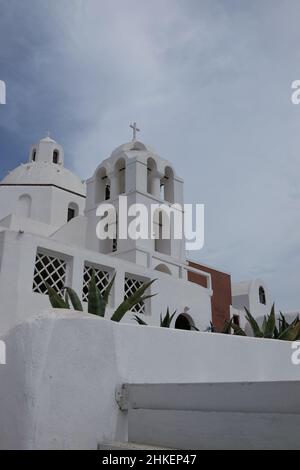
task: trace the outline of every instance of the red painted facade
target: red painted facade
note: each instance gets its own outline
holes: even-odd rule
[[[194,262],[189,262],[189,266],[199,269],[210,274],[211,275],[212,283],[213,295],[211,299],[212,307],[212,322],[218,332],[222,330],[225,322],[230,320],[230,307],[232,303],[231,282],[231,276],[228,274]],[[198,273],[188,272],[188,280],[207,288],[207,281],[205,277]]]

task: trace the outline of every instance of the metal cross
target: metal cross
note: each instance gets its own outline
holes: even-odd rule
[[[133,138],[132,140],[133,142],[137,140],[136,139],[137,132],[140,132],[140,129],[137,128],[137,124],[135,121],[134,123],[130,125],[130,127],[133,131]]]

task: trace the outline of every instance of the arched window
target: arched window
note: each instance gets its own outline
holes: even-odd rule
[[[68,222],[79,215],[79,208],[77,204],[75,203],[70,203],[68,207],[67,218],[67,220]]]
[[[159,272],[165,273],[166,274],[171,275],[171,272],[169,268],[164,264],[160,264],[158,265],[153,269]]]
[[[53,162],[54,164],[58,164],[59,162],[59,152],[58,150],[54,150],[53,153]]]
[[[35,162],[36,160],[36,149],[33,149],[32,154],[32,161]]]
[[[110,199],[111,191],[110,193],[111,184],[106,172],[106,168],[100,168],[97,173],[96,178],[95,203],[104,202],[102,201]]]
[[[189,316],[185,314],[179,314],[175,322],[175,329],[188,330],[192,330],[194,325],[193,321],[190,316]]]
[[[170,220],[169,215],[164,211],[157,209],[154,214],[154,219],[155,245],[155,251],[168,255],[172,254],[171,253],[171,239]]]
[[[122,158],[117,161],[117,162],[115,166],[116,186],[117,190],[117,195],[126,193],[125,192],[126,185],[125,178],[126,164],[124,159]]]
[[[155,185],[157,177],[157,168],[156,163],[153,158],[149,158],[147,161],[147,192],[150,194],[157,196],[156,191]]]
[[[30,195],[26,194],[24,194],[19,197],[17,209],[17,215],[19,215],[21,217],[29,218],[31,217],[32,203],[32,199]]]
[[[264,288],[261,285],[259,288],[259,302],[264,305],[266,305],[266,297]]]

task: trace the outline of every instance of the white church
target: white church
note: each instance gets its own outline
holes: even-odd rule
[[[118,147],[99,164],[91,178],[84,182],[64,166],[64,148],[48,135],[30,148],[28,160],[9,173],[0,183],[0,335],[6,346],[6,365],[0,365],[0,422],[6,425],[0,432],[0,449],[94,449],[129,444],[176,448],[238,448],[282,445],[277,432],[285,418],[284,429],[299,429],[299,416],[289,420],[289,414],[300,411],[300,400],[293,400],[284,407],[273,395],[275,381],[278,393],[289,393],[290,382],[299,380],[300,370],[290,362],[291,346],[287,343],[206,333],[212,323],[221,331],[223,323],[233,317],[237,324],[245,326],[244,305],[258,318],[269,313],[273,302],[270,292],[261,279],[232,284],[230,274],[188,259],[184,240],[125,239],[99,240],[96,234],[98,206],[109,202],[118,210],[120,196],[126,196],[129,204],[139,203],[148,206],[159,203],[183,205],[183,182],[170,162],[159,156],[152,148],[137,140],[135,127],[133,140]],[[89,283],[94,269],[98,288],[103,291],[112,277],[116,276],[109,302],[108,315],[104,319],[80,312],[51,309],[45,282],[59,292],[69,285],[79,294],[86,309]],[[108,318],[120,303],[144,283],[153,279],[150,293],[154,296],[139,304],[117,325]],[[170,329],[159,328],[160,316],[168,309],[176,312]],[[149,326],[136,325],[133,315],[138,314]],[[288,446],[298,445],[298,438],[289,433]],[[259,433],[255,423],[258,418],[260,425]],[[261,403],[256,408],[254,397]],[[268,428],[272,420],[273,432]]]
[[[160,157],[148,146],[135,140],[120,146],[112,152],[111,156],[101,162],[90,179],[83,183],[77,175],[64,167],[64,149],[48,135],[30,149],[28,162],[22,164],[8,174],[0,183],[1,276],[0,293],[2,303],[1,327],[2,331],[36,311],[48,307],[49,301],[46,292],[45,281],[59,291],[66,285],[81,293],[83,301],[87,301],[87,290],[92,268],[96,271],[98,287],[103,290],[113,274],[117,275],[113,294],[110,300],[112,309],[122,301],[126,295],[149,279],[160,279],[152,287],[157,295],[147,304],[141,305],[139,313],[146,315],[148,324],[158,325],[160,314],[168,308],[177,311],[177,316],[185,316],[190,325],[204,331],[213,322],[211,300],[214,286],[211,274],[205,265],[194,267],[189,263],[185,250],[185,240],[146,240],[114,239],[98,240],[95,229],[100,218],[95,214],[100,203],[109,202],[118,209],[120,195],[127,196],[128,206],[140,203],[150,207],[153,203],[178,204],[183,205],[183,180],[178,176],[170,163]],[[243,307],[247,305],[255,315],[269,313],[272,300],[262,280],[248,283],[228,285],[233,294],[232,308],[236,316],[243,315]],[[198,284],[190,281],[191,273],[200,277],[204,282]],[[132,323],[132,316],[128,315],[123,319]],[[14,295],[18,284],[18,296]],[[259,292],[263,289],[263,300]]]

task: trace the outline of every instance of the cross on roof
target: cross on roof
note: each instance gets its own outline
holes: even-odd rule
[[[137,128],[137,124],[135,121],[134,123],[130,125],[130,127],[133,131],[133,138],[132,140],[133,142],[137,140],[136,139],[137,132],[140,132],[140,129]]]

